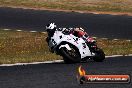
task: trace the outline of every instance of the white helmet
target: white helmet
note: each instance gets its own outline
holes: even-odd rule
[[[55,23],[51,23],[46,26],[46,30],[51,30],[56,29],[56,27]]]

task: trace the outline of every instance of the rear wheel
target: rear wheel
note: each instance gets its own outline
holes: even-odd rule
[[[97,49],[97,51],[95,51],[95,57],[94,55],[93,60],[97,62],[101,62],[105,59],[105,55],[102,49]]]
[[[60,50],[60,52],[63,57],[65,63],[79,63],[81,60],[80,54],[79,54],[78,50],[74,45],[70,44],[69,47],[70,45],[71,50],[66,49],[68,48],[62,47]]]

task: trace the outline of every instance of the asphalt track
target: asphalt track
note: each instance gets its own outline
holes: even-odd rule
[[[15,66],[7,67],[0,67],[0,88],[132,88],[132,83],[126,84],[95,84],[79,85],[76,79],[77,70],[80,65],[82,65],[88,74],[131,74],[132,76],[132,57],[127,56],[129,57],[116,57],[106,59],[104,62],[98,63],[97,62],[89,61],[86,63],[71,64],[57,63],[44,64],[30,65]],[[73,13],[64,12],[42,11],[43,10],[38,11],[32,10],[14,9],[10,8],[0,8],[0,28],[19,29],[20,29],[28,31],[32,30],[41,31],[45,31],[44,28],[45,25],[50,22],[55,22],[57,23],[59,27],[70,27],[81,26],[85,28],[88,28],[87,31],[89,34],[95,36],[100,37],[115,38],[119,38],[132,39],[132,17],[130,16],[122,16],[104,15],[88,14],[84,14],[72,12]]]
[[[114,58],[109,58],[107,59],[103,62],[97,62],[89,61],[86,63],[71,64],[57,63],[46,64],[28,65],[17,66],[7,67],[0,67],[0,88],[132,88],[132,83],[126,84],[91,84],[79,85],[76,79],[77,70],[80,65],[82,65],[84,69],[85,69],[87,74],[131,74],[132,76],[132,57],[118,57]]]
[[[73,12],[69,13],[70,12],[58,12],[50,11],[38,10],[40,11],[28,9],[27,10],[21,9],[17,9],[1,7],[0,10],[0,28],[18,29],[30,31],[45,31],[45,25],[51,22],[53,22],[57,23],[58,27],[78,27],[80,26],[86,29],[87,32],[92,36],[110,38],[115,38],[132,39],[132,16],[122,16],[103,14],[105,15],[97,14],[85,14]]]

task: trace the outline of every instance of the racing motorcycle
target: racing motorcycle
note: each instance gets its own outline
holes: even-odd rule
[[[92,59],[97,62],[101,62],[105,59],[105,55],[102,49],[98,48],[97,44],[96,43],[95,39],[88,37],[90,36],[85,35],[82,37],[78,37],[73,34],[65,29],[56,29],[54,32],[53,36],[49,38],[48,36],[47,39],[48,45],[49,47],[51,52],[56,53],[58,55],[62,56],[65,63],[77,63],[83,61],[87,61],[87,59]],[[87,38],[89,42],[86,41],[86,37]]]

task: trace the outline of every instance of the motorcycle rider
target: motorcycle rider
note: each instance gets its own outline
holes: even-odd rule
[[[73,34],[78,37],[83,37],[84,35],[88,35],[84,30],[83,28],[79,27],[78,28],[74,28],[73,30]]]
[[[47,36],[46,40],[48,43],[49,41],[54,34],[54,32],[58,29],[55,27],[58,27],[54,24],[56,23],[51,23],[47,25],[46,26],[46,30],[48,34],[48,38]]]
[[[52,37],[57,28],[56,29],[57,25],[56,27],[55,23],[51,23],[46,26],[46,30],[48,34],[49,37]]]
[[[85,32],[83,28],[79,27],[77,28],[69,29],[65,29],[65,31],[71,31],[69,32],[78,37],[82,37],[85,41],[86,39],[87,44],[89,42],[94,42],[95,40],[94,39],[89,37],[89,35]],[[46,26],[46,30],[48,33],[48,38],[47,36],[46,40],[48,43],[49,41],[54,34],[54,33],[57,29],[57,25],[56,27],[55,23],[51,23]]]
[[[78,28],[74,28],[72,34],[78,37],[82,37],[85,41],[86,39],[86,43],[93,42],[95,42],[95,40],[86,33],[83,28],[79,27]]]

